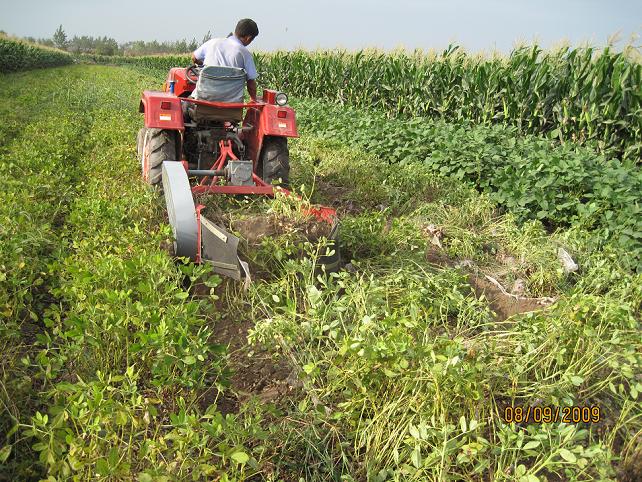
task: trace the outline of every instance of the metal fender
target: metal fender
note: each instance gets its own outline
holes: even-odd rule
[[[145,127],[152,128],[175,130],[184,131],[184,124],[181,103],[180,99],[173,94],[155,91],[144,91],[139,105],[139,112],[145,113]]]

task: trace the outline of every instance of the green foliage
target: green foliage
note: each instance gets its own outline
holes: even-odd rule
[[[207,407],[197,403],[198,395],[210,386],[216,400],[224,385],[225,348],[211,341],[211,327],[218,317],[202,315],[212,310],[213,298],[192,299],[189,286],[203,280],[213,291],[221,280],[205,267],[177,265],[163,248],[172,232],[163,222],[156,194],[140,181],[132,146],[139,114],[132,108],[143,86],[122,72],[87,66],[79,68],[46,71],[31,82],[29,90],[13,99],[11,83],[3,84],[2,99],[28,109],[33,104],[33,115],[20,132],[6,135],[0,170],[3,187],[0,206],[2,267],[0,281],[0,345],[8,356],[2,358],[0,401],[8,409],[1,414],[3,475],[15,479],[116,477],[177,480],[190,475],[206,478],[252,474],[262,453],[244,445],[246,438],[261,439],[260,417],[248,427],[233,417],[223,417],[214,405]],[[16,110],[7,121],[16,121],[22,115]]]
[[[160,196],[140,182],[133,141],[141,120],[135,108],[141,90],[163,79],[134,75],[124,69],[84,66],[11,76],[0,88],[4,123],[0,128],[0,228],[0,349],[0,402],[9,409],[0,414],[2,476],[12,479],[217,480],[510,480],[525,482],[562,478],[569,481],[614,480],[621,460],[630,461],[641,432],[639,311],[642,306],[642,277],[625,267],[631,241],[613,233],[640,193],[633,167],[596,156],[591,150],[556,147],[536,137],[515,138],[516,128],[455,126],[439,121],[389,121],[382,115],[337,110],[313,101],[296,106],[307,135],[290,144],[294,186],[305,184],[305,200],[216,201],[217,208],[237,218],[262,203],[296,221],[299,204],[322,201],[342,208],[342,251],[347,267],[328,275],[317,263],[324,244],[307,242],[288,235],[265,240],[255,251],[265,270],[246,291],[231,283],[224,285],[206,268],[172,261],[164,249],[170,239]],[[238,414],[221,414],[222,396],[229,396],[225,348],[215,342],[216,324],[238,320],[251,325],[250,340],[265,354],[286,362],[293,389],[274,407],[260,400],[242,404]],[[498,319],[486,297],[475,292],[470,280],[489,272],[504,282],[523,279],[527,296],[554,296],[558,302],[538,311]],[[598,405],[606,416],[599,424],[506,424],[500,417],[504,405]],[[571,251],[582,269],[567,276],[555,258],[560,243]],[[572,227],[547,235],[537,214],[544,209],[543,221]],[[193,285],[200,282],[210,293],[193,296]],[[496,202],[509,206],[515,214],[501,215]],[[610,241],[595,251],[596,235]],[[312,131],[332,138],[309,140]],[[146,69],[167,61],[150,59]],[[559,212],[543,202],[560,204]],[[480,195],[471,184],[488,191]]]
[[[0,37],[0,73],[13,72],[23,70],[56,66],[71,64],[73,60],[72,56],[62,51],[33,44],[19,40],[12,39],[4,37]]]
[[[52,37],[52,40],[56,48],[63,50],[65,50],[68,44],[67,36],[63,28],[62,23],[54,33]]]
[[[390,116],[426,117],[458,122],[467,121],[484,124],[497,123],[515,126],[521,133],[545,134],[554,139],[592,144],[609,157],[621,157],[638,162],[642,153],[642,64],[631,58],[638,53],[633,46],[622,52],[615,52],[608,47],[600,51],[593,48],[565,48],[554,51],[544,51],[537,46],[519,47],[504,58],[497,55],[490,57],[468,55],[457,46],[451,46],[440,54],[367,51],[352,52],[338,51],[256,53],[262,83],[298,96],[322,99],[342,105],[381,110]]]
[[[584,47],[545,51],[535,45],[516,48],[506,58],[496,55],[489,57],[469,55],[455,45],[438,54],[396,52],[388,53],[372,50],[353,52],[339,51],[255,52],[261,85],[282,90],[294,96],[319,99],[345,106],[378,110],[389,117],[412,118],[418,116],[449,121],[514,126],[519,133],[540,134],[557,141],[590,145],[609,158],[620,158],[638,162],[642,155],[642,66],[636,58],[640,52],[630,45],[621,53],[608,47],[602,50]],[[162,78],[170,67],[191,64],[190,56],[119,58],[92,57],[93,62],[127,64],[148,69]]]
[[[156,78],[158,82],[163,81],[171,67],[188,66],[191,64],[191,55],[181,55],[169,54],[136,56],[108,56],[96,54],[81,54],[76,56],[80,61],[99,64],[125,66],[131,67],[144,71],[144,73]]]
[[[638,396],[628,388],[637,386],[634,375],[642,365],[642,358],[633,351],[638,323],[620,307],[605,308],[601,301],[578,293],[559,307],[541,314],[526,315],[506,324],[506,330],[490,322],[490,314],[484,302],[475,298],[465,280],[454,269],[433,273],[398,262],[403,267],[383,269],[358,263],[356,275],[347,272],[315,280],[306,266],[292,267],[302,282],[289,285],[288,300],[272,303],[268,295],[276,291],[277,281],[258,286],[253,296],[260,311],[252,339],[289,352],[300,368],[308,396],[301,401],[291,423],[283,423],[280,439],[287,440],[281,452],[285,464],[304,454],[302,473],[310,480],[322,480],[349,473],[357,480],[422,479],[458,480],[493,475],[509,478],[516,470],[525,481],[559,471],[572,480],[613,479],[614,450],[603,443],[595,432],[574,425],[556,424],[517,426],[499,421],[499,403],[518,405],[598,405],[613,413],[628,412]],[[614,436],[618,431],[625,440],[634,440],[640,425],[639,415],[606,429]]]
[[[610,241],[624,250],[631,269],[642,269],[642,218],[641,213],[642,173],[638,166],[616,160],[607,160],[590,149],[569,144],[560,146],[534,136],[518,136],[515,127],[459,125],[419,117],[405,122],[386,119],[383,114],[344,107],[330,107],[319,101],[305,100],[296,103],[298,118],[305,132],[356,145],[376,154],[380,160],[396,165],[395,170],[408,171],[413,163],[420,163],[445,176],[468,182],[489,194],[491,198],[523,221],[537,219],[553,227],[579,226],[591,232],[595,249]]]
[[[342,215],[342,249],[352,268],[329,276],[316,276],[311,261],[290,262],[279,277],[258,282],[248,296],[255,323],[249,339],[294,359],[304,384],[304,397],[274,431],[273,439],[282,441],[278,448],[280,468],[310,480],[458,480],[493,478],[524,481],[543,480],[560,473],[568,480],[615,480],[618,455],[629,457],[642,427],[638,400],[640,384],[636,377],[641,368],[638,313],[642,302],[640,278],[623,270],[614,247],[611,257],[594,251],[572,232],[557,235],[576,250],[585,271],[577,276],[575,285],[564,283],[562,271],[556,269],[555,241],[545,234],[536,220],[518,229],[513,218],[496,215],[492,202],[464,188],[448,197],[450,181],[444,180],[442,199],[439,178],[426,165],[409,164],[411,174],[380,162],[375,155],[342,147],[335,141],[311,141],[304,138],[293,145],[291,152],[303,170],[306,185],[319,186],[313,195],[324,199],[327,184],[334,186],[333,197],[345,195],[360,211]],[[486,300],[474,295],[466,277],[456,268],[434,268],[423,255],[432,249],[420,233],[428,222],[443,230],[443,250],[454,257],[466,256],[487,270],[493,257],[507,255],[519,261],[530,290],[561,298],[548,309],[511,317],[504,322],[495,321]],[[501,421],[501,408],[507,406],[598,406],[612,414],[599,426],[555,424],[508,424]],[[423,193],[411,205],[395,196],[396,190]],[[358,189],[361,181],[379,186],[374,191]],[[554,285],[542,288],[536,280],[548,279]],[[497,246],[497,254],[486,254],[488,244]]]

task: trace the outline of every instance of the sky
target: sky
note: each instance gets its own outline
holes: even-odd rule
[[[402,47],[408,49],[441,50],[453,42],[472,52],[508,51],[518,43],[537,43],[547,49],[567,42],[573,45],[588,43],[603,47],[614,34],[619,34],[619,45],[629,43],[632,35],[642,35],[642,0],[397,0],[393,1],[335,0],[309,2],[298,0],[259,1],[251,0],[227,2],[215,1],[135,0],[0,0],[0,30],[17,36],[50,37],[61,23],[67,35],[109,36],[121,43],[132,40],[163,41],[196,38],[199,42],[209,30],[213,36],[224,36],[233,29],[238,19],[248,17],[254,19],[259,26],[260,34],[250,47],[255,50],[335,48],[358,49],[368,47],[391,49]],[[639,46],[642,42],[638,39],[632,42]]]

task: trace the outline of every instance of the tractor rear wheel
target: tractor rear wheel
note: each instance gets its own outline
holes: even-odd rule
[[[161,182],[162,172],[162,165],[163,161],[177,161],[177,143],[176,131],[152,128],[147,128],[142,135],[143,140],[142,147],[142,171],[143,177],[149,184],[156,185]],[[139,131],[139,143],[142,134]]]
[[[142,166],[143,154],[143,150],[145,139],[146,129],[147,128],[143,127],[138,131],[137,138],[137,156]]]
[[[287,144],[287,138],[281,137],[266,137],[264,140],[260,158],[260,176],[266,183],[270,184],[274,181],[281,179],[281,185],[286,188],[289,183],[289,175],[290,169],[289,156],[289,152]]]

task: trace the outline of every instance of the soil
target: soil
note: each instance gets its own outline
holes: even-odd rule
[[[299,386],[295,371],[285,359],[275,360],[266,348],[247,344],[247,335],[252,326],[250,321],[230,321],[223,320],[214,327],[213,342],[227,346],[229,356],[228,361],[230,390],[221,398],[216,388],[211,388],[203,394],[202,404],[204,408],[215,402],[220,412],[224,415],[228,413],[237,413],[241,405],[256,396],[263,403],[274,402],[286,396],[290,396]]]
[[[335,185],[325,182],[319,182],[315,188],[316,192],[323,201],[323,204],[329,207],[336,209],[340,216],[344,214],[357,214],[363,211],[364,207],[356,205],[352,198],[352,189],[343,186]]]
[[[256,215],[234,220],[230,223],[232,229],[240,234],[242,238],[246,240],[249,246],[254,246],[259,245],[264,237],[272,237],[292,233],[306,240],[313,242],[318,240],[323,237],[329,237],[332,226],[329,223],[319,220],[312,216],[296,220],[273,214],[267,215]]]
[[[221,319],[214,324],[211,342],[226,346],[228,355],[228,381],[231,387],[222,395],[215,386],[202,393],[200,404],[203,410],[215,402],[218,409],[223,415],[238,412],[242,404],[254,397],[265,403],[275,402],[284,397],[290,397],[300,385],[297,376],[297,372],[285,358],[275,359],[270,350],[261,346],[248,344],[247,339],[249,330],[254,326],[250,320],[237,320]],[[197,285],[194,290],[197,295],[209,294],[209,289],[203,285]],[[225,296],[224,283],[217,290],[220,297]],[[223,309],[223,302],[219,300],[215,309]]]
[[[275,402],[284,397],[290,398],[300,386],[295,368],[284,358],[276,359],[272,351],[260,346],[247,344],[247,336],[254,323],[248,320],[237,320],[223,319],[216,322],[213,328],[212,343],[220,344],[227,347],[230,390],[226,390],[222,395],[215,386],[202,393],[200,404],[203,409],[214,403],[222,414],[237,413],[243,403],[254,397],[265,403]],[[250,249],[261,244],[264,237],[275,237],[291,233],[294,238],[313,242],[330,235],[333,226],[312,216],[299,219],[294,219],[274,214],[254,214],[229,220],[223,213],[210,213],[210,217],[215,222],[226,226],[240,236]],[[203,285],[196,285],[193,289],[194,295],[203,296],[209,295],[209,288]],[[225,282],[216,289],[221,299],[225,296]],[[221,312],[226,311],[222,301],[218,301],[215,310]],[[258,274],[254,270],[253,277]]]
[[[621,482],[634,482],[642,480],[642,445],[640,445],[632,454],[623,461],[620,464],[618,469],[617,480]]]

